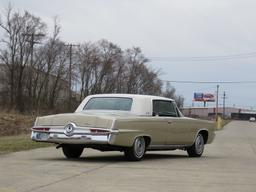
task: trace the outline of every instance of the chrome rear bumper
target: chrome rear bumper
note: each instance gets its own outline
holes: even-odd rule
[[[49,133],[45,133],[33,131],[31,134],[31,139],[35,141],[47,142],[56,143],[78,144],[97,144],[99,143],[104,144],[108,144],[109,142],[110,134],[108,135],[79,135],[67,136],[64,134]]]
[[[37,127],[33,128],[32,127],[31,139],[34,141],[41,142],[45,142],[61,144],[109,144],[113,143],[116,133],[116,131],[110,130],[108,128],[108,132],[102,133],[91,133],[89,128],[76,128],[72,134],[73,135],[67,135],[64,129],[63,128],[56,127],[52,127],[47,131],[42,131],[36,130]]]

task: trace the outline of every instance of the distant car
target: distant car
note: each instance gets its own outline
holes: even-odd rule
[[[249,121],[251,122],[255,122],[256,121],[255,117],[250,117]]]
[[[124,152],[125,156],[130,160],[141,160],[146,151],[155,150],[170,150],[179,149],[186,150],[190,157],[200,157],[203,153],[204,149],[204,145],[212,142],[215,135],[214,131],[215,127],[213,122],[184,117],[175,104],[174,100],[167,98],[155,96],[124,94],[100,94],[86,97],[78,107],[75,113],[51,115],[37,118],[34,126],[32,129],[31,137],[34,141],[55,143],[62,148],[64,155],[68,158],[79,158],[85,148],[91,148],[103,151],[119,151]]]

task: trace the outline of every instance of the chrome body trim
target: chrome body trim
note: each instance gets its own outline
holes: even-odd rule
[[[148,151],[159,150],[169,150],[182,149],[190,146],[186,145],[149,145],[147,148]]]

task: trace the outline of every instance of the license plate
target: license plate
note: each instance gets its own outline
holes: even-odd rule
[[[47,140],[49,137],[49,133],[38,132],[36,136],[37,139],[42,140]]]

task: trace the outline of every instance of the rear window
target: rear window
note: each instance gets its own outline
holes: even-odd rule
[[[95,98],[91,98],[86,104],[83,110],[113,110],[130,111],[131,109],[132,103],[132,99],[130,98],[111,97],[93,97]]]

